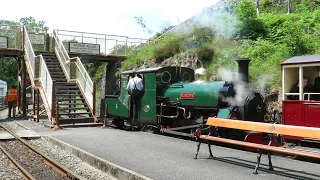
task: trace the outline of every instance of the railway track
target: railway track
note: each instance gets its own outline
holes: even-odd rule
[[[4,110],[8,108],[7,105],[1,105],[0,107],[0,111]]]
[[[12,140],[0,141],[0,149],[17,168],[21,173],[24,178],[30,180],[41,179],[46,180],[44,179],[57,180],[79,180],[84,178],[77,175],[64,167],[63,166],[44,154],[31,145],[25,140],[21,138],[16,134],[0,123],[1,131],[6,131],[15,138]]]

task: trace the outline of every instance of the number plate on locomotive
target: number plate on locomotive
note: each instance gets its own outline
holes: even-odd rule
[[[180,99],[195,99],[195,93],[188,93],[182,92],[184,93],[180,93]]]

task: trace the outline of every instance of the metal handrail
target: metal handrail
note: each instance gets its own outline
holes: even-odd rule
[[[93,96],[93,83],[90,77],[82,63],[78,57],[75,57],[71,59],[69,60],[75,60],[75,61],[71,63],[74,63],[76,65],[77,69],[76,74],[77,74],[76,79],[74,79],[79,85],[82,91],[85,95],[89,105],[92,110],[94,105],[93,102],[93,98],[96,98],[94,97]]]
[[[305,95],[309,95],[307,97],[309,98],[305,99],[309,101],[310,99],[310,95],[320,95],[320,93],[303,93],[303,97]],[[285,93],[286,96],[293,95],[300,95],[300,93]]]
[[[56,31],[54,29],[53,31],[53,35],[56,43],[55,48],[55,52],[61,65],[65,75],[66,75],[68,81],[70,81],[70,70],[69,66],[70,62],[70,58],[67,51],[66,50],[63,44],[60,40]]]
[[[94,105],[93,102],[93,91],[93,83],[89,75],[83,65],[80,59],[77,57],[70,58],[62,42],[59,38],[59,36],[55,29],[54,31],[54,36],[56,43],[55,51],[58,57],[59,62],[62,66],[62,68],[65,73],[67,77],[68,82],[72,81],[76,81],[79,85],[82,91],[85,98],[88,102],[88,104],[92,110]],[[75,73],[81,76],[77,76],[74,80],[71,75],[73,72],[70,67],[71,65],[71,61],[75,61],[73,62],[76,66],[76,71]]]
[[[24,31],[24,47],[28,61],[27,62],[29,63],[31,70],[31,74],[33,80],[35,77],[35,55],[32,45],[30,41],[26,27],[25,26],[23,27]],[[33,81],[32,83],[34,83]]]
[[[34,80],[37,79],[39,80],[41,88],[40,89],[40,95],[42,99],[49,119],[51,119],[52,115],[51,116],[52,102],[52,93],[53,85],[52,87],[53,82],[45,62],[42,56],[42,55],[35,56],[35,54],[31,43],[28,34],[27,30],[24,25],[23,30],[24,28],[24,48],[26,52],[27,60],[27,66],[29,66],[28,70],[32,85],[34,88],[35,84]],[[36,72],[40,72],[37,75]]]
[[[50,108],[48,109],[52,109],[52,95],[53,83],[53,79],[52,79],[48,69],[46,65],[45,61],[42,55],[37,56],[40,58],[40,74],[39,78],[41,86],[42,86],[43,90],[46,95],[46,99],[47,103],[46,105]]]
[[[124,36],[118,35],[100,34],[96,33],[80,32],[76,31],[60,30],[54,30],[59,37],[66,37],[70,42],[74,40],[80,43],[92,43],[99,44],[100,46],[100,53],[103,54],[123,55],[127,55],[127,52],[126,47],[123,51],[118,51],[119,46],[129,47],[134,45],[137,46],[143,44],[148,43],[148,39]]]

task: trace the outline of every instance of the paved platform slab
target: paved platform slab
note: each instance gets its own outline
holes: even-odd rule
[[[21,138],[38,138],[42,137],[40,135],[33,132],[34,131],[29,130],[25,129],[27,130],[20,130],[16,132],[15,133]],[[4,131],[0,131],[0,140],[4,140],[15,139],[14,135],[13,137],[9,132],[2,130]]]
[[[212,146],[213,153],[216,157],[213,159],[209,159],[208,148],[206,145],[202,145],[198,158],[198,160],[193,159],[196,151],[196,147],[197,143],[195,142],[141,132],[131,132],[112,129],[102,129],[97,127],[77,128],[71,128],[66,130],[56,131],[51,131],[38,127],[34,127],[35,130],[43,135],[48,135],[77,147],[104,159],[153,179],[165,180],[172,179],[194,180],[199,179],[216,179],[220,180],[247,179],[272,180],[277,179],[320,179],[319,164],[311,163],[280,157],[273,156],[274,172],[267,170],[267,156],[262,156],[262,164],[258,175],[252,174],[257,158],[257,154],[243,151],[216,146]]]

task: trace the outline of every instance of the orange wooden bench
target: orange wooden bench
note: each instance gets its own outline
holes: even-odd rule
[[[307,157],[320,159],[320,153],[309,152],[291,149],[283,147],[270,146],[273,138],[277,135],[284,135],[300,137],[309,138],[313,139],[320,140],[320,128],[304,127],[300,126],[282,125],[278,124],[262,123],[246,121],[235,120],[216,118],[209,118],[206,123],[207,127],[202,129],[199,128],[195,133],[196,134],[196,138],[199,142],[197,146],[197,152],[195,158],[196,160],[198,155],[200,148],[201,143],[205,141],[208,142],[210,156],[213,157],[211,149],[210,141],[220,142],[225,143],[236,145],[244,146],[257,149],[259,153],[256,166],[253,172],[254,174],[258,174],[257,170],[258,170],[260,162],[261,157],[264,151],[268,153],[269,166],[269,170],[273,170],[271,159],[271,152],[276,152]],[[269,144],[267,145],[254,143],[235,140],[228,139],[219,137],[211,136],[214,130],[220,127],[225,128],[229,128],[241,130],[258,132],[263,133],[270,135]],[[205,131],[203,130],[209,130],[209,135],[203,135],[200,133]]]

